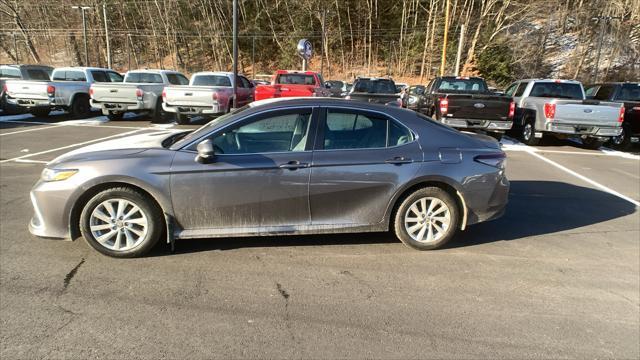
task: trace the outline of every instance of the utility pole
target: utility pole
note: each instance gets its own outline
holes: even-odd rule
[[[111,54],[110,49],[109,34],[108,29],[107,16],[106,3],[103,3],[103,11],[104,23],[106,42],[106,51],[108,68],[112,69]]]
[[[449,14],[450,0],[447,0],[446,2],[444,26],[444,32],[443,45],[441,62],[440,71],[440,76],[444,76],[445,67],[446,63],[446,53],[448,36],[449,20]]]
[[[324,56],[325,36],[325,25],[326,13],[326,9],[323,8],[321,18],[321,65],[320,74],[324,77],[323,71],[324,69]]]
[[[238,59],[238,0],[233,0],[233,108],[237,108],[237,95],[238,63],[237,65]]]
[[[89,66],[88,46],[86,21],[85,10],[92,8],[88,6],[72,6],[73,9],[79,9],[81,10],[83,26],[84,49],[85,53],[85,66]]]
[[[20,62],[19,57],[18,47],[17,44],[16,33],[13,33],[13,42],[15,55],[16,63],[18,63]]]
[[[605,25],[609,25],[612,20],[617,19],[621,19],[621,17],[603,16],[598,16],[593,18],[590,20],[596,21],[600,28],[599,41],[596,60],[594,76],[592,81],[593,83],[597,82],[601,52],[603,40]]]
[[[127,33],[127,39],[126,41],[127,45],[126,49],[127,48],[127,70],[128,72],[131,68],[131,58],[130,39],[130,35],[131,34]]]
[[[454,72],[455,72],[455,76],[458,76],[460,71],[459,69],[460,63],[461,54],[463,49],[463,44],[465,31],[465,27],[463,23],[460,28],[460,34],[457,52],[456,61]]]
[[[256,78],[255,61],[255,34],[252,38],[252,78],[254,79]]]

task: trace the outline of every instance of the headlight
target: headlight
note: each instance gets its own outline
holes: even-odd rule
[[[409,98],[408,102],[411,104],[415,103],[417,100],[417,98],[413,96],[409,96]]]
[[[45,168],[41,175],[41,179],[46,182],[66,180],[78,172],[78,169],[53,169]]]

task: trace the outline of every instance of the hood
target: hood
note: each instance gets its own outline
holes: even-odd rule
[[[59,163],[70,161],[93,160],[105,158],[121,157],[134,154],[139,153],[148,149],[163,148],[162,141],[179,132],[173,131],[162,131],[122,137],[97,143],[79,148],[66,153],[58,157],[49,163],[52,166]]]

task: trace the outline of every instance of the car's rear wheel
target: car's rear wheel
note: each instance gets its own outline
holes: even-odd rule
[[[535,138],[535,120],[528,116],[524,118],[524,123],[521,128],[519,136],[522,142],[527,145],[533,146],[539,144],[539,138]]]
[[[117,187],[102,191],[89,200],[83,209],[80,220],[80,230],[87,243],[102,254],[114,257],[137,257],[146,253],[158,242],[163,229],[162,212],[153,200],[135,190],[125,187]]]
[[[87,118],[90,114],[91,108],[88,97],[84,95],[77,95],[74,99],[70,107],[70,113],[73,118],[80,119]]]
[[[425,187],[412,193],[404,199],[396,212],[394,224],[395,234],[405,245],[418,250],[429,250],[441,247],[455,235],[459,227],[460,219],[460,210],[454,198],[443,189],[435,187]]]
[[[122,112],[109,112],[107,116],[107,118],[111,121],[119,121],[123,119],[124,115],[124,113]]]
[[[629,148],[631,143],[629,134],[623,125],[621,134],[619,136],[613,137],[610,139],[610,143],[613,148],[620,150],[625,150]]]

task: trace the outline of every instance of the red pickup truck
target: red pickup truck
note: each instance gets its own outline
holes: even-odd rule
[[[326,97],[330,96],[330,91],[325,85],[322,76],[318,73],[310,71],[302,71],[278,70],[274,76],[270,85],[258,85],[255,90],[255,100],[259,100],[266,99],[284,97],[307,97],[311,96],[322,97]]]

